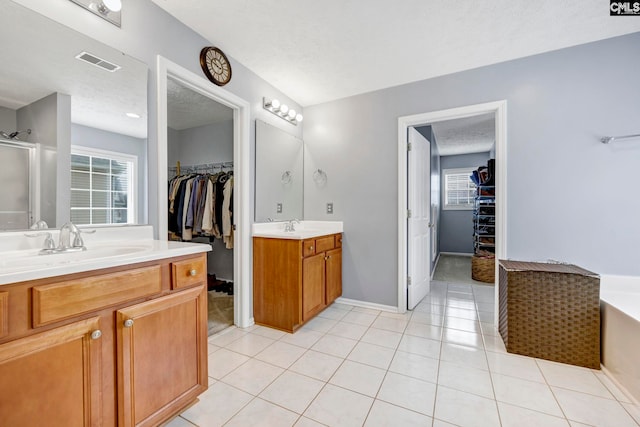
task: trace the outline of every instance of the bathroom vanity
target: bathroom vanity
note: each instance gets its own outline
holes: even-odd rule
[[[0,417],[2,425],[21,426],[41,425],[64,426],[154,426],[165,422],[185,409],[207,388],[207,341],[206,246],[149,240],[134,240],[139,250],[134,252],[125,242],[87,242],[88,250],[75,259],[61,255],[34,255],[31,268],[22,268],[20,260],[33,254],[33,250],[5,252],[4,260],[14,260],[13,266],[5,265],[0,270]],[[113,255],[105,255],[110,247],[115,249]]]
[[[253,282],[254,318],[256,323],[292,333],[336,300],[342,293],[342,222],[313,222],[309,221],[294,225],[298,228],[284,232],[283,223],[254,225],[253,246]]]

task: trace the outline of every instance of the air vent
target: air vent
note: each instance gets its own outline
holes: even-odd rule
[[[107,61],[87,52],[82,52],[75,57],[75,58],[89,63],[110,72],[114,72],[121,68],[121,66]]]

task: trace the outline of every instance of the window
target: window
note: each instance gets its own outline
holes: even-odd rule
[[[76,224],[84,225],[109,224],[126,224],[135,222],[135,179],[137,171],[137,157],[124,154],[88,148],[72,147],[71,164],[71,221]]]
[[[476,192],[476,186],[470,178],[475,168],[462,168],[458,169],[443,169],[443,209],[448,210],[463,210],[472,209]]]

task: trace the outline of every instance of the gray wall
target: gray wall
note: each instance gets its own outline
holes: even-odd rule
[[[137,138],[76,124],[71,124],[71,145],[91,148],[111,151],[131,155],[137,156],[138,160],[138,169],[137,180],[138,184],[137,193],[137,205],[138,209],[137,214],[136,223],[144,223],[147,214],[146,209],[146,201],[148,198],[147,190],[148,186],[147,177],[147,143],[146,139]]]
[[[169,166],[175,166],[178,160],[184,166],[233,161],[233,120],[216,123],[211,125],[196,127],[182,130],[168,129],[168,160]],[[208,274],[215,274],[218,279],[233,281],[234,277],[233,267],[234,251],[226,248],[223,241],[216,238],[212,245],[212,251],[207,253],[208,263]],[[195,238],[195,242],[209,242],[209,238]]]
[[[441,252],[465,253],[472,254],[474,250],[473,241],[473,212],[471,209],[467,210],[447,210],[441,209],[440,236],[440,248]],[[478,153],[458,155],[446,156],[441,157],[441,166],[442,170],[449,169],[470,167],[475,168],[487,164],[487,161],[490,157],[488,152],[484,153]],[[444,180],[441,170],[440,180],[441,184]]]
[[[16,115],[16,111],[5,107],[0,107],[0,131],[4,131],[8,134],[16,130],[17,130]]]
[[[307,218],[344,220],[345,252],[343,272],[345,298],[397,306],[397,117],[507,99],[507,157],[506,162],[507,174],[507,257],[531,261],[553,259],[577,264],[601,274],[640,275],[637,244],[640,240],[640,224],[637,220],[640,198],[627,196],[637,193],[635,172],[640,162],[640,146],[636,140],[605,145],[598,141],[602,135],[637,134],[640,114],[640,85],[629,84],[629,71],[640,69],[640,32],[629,35],[395,87],[305,108],[304,137],[307,151],[314,164],[326,170],[329,177],[326,188],[320,189],[305,185],[305,213]],[[335,202],[335,215],[326,215],[319,207],[327,200]]]
[[[35,220],[44,220],[50,227],[59,226],[69,221],[70,217],[70,184],[71,176],[70,167],[71,119],[71,100],[69,95],[54,93],[17,110],[17,129],[31,129],[32,133],[22,139],[40,144],[40,216]]]

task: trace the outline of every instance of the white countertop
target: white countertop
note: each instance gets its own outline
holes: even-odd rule
[[[255,237],[302,240],[327,235],[339,233],[343,232],[343,221],[303,221],[294,224],[295,231],[284,231],[286,222],[253,223],[252,236]]]
[[[160,241],[152,239],[153,231],[150,226],[129,226],[131,227],[98,228],[96,233],[83,235],[87,250],[82,252],[42,255],[38,255],[45,237],[25,238],[23,232],[0,233],[0,285],[44,278],[125,265],[206,252],[211,250],[211,246],[206,244]],[[50,232],[57,238],[57,230],[33,230],[26,233]]]

